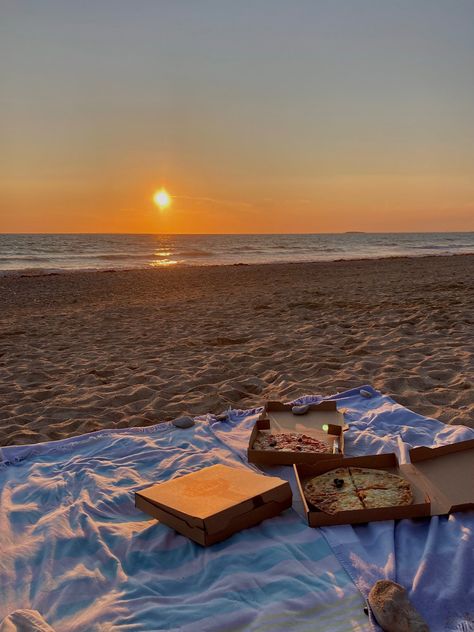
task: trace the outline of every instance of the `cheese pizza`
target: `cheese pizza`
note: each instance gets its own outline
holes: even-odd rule
[[[408,505],[413,502],[413,498],[410,484],[403,478],[385,471],[366,468],[345,467],[347,468],[338,468],[307,480],[304,484],[303,489],[307,501],[322,511],[331,514],[343,511]]]
[[[301,452],[326,453],[331,453],[330,445],[324,441],[316,439],[304,434],[296,433],[277,433],[273,434],[260,431],[253,445],[254,449],[270,451]]]

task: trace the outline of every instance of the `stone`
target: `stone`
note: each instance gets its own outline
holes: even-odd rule
[[[371,398],[372,396],[372,394],[368,391],[364,389],[360,389],[360,395],[366,398]]]
[[[303,415],[307,413],[310,407],[309,403],[306,405],[297,405],[293,406],[291,410],[294,415]]]
[[[215,415],[215,419],[222,422],[227,421],[228,417],[227,413],[223,413]]]
[[[194,420],[189,416],[184,416],[174,419],[172,422],[173,425],[179,428],[185,429],[194,426],[195,424]]]
[[[372,587],[368,597],[368,603],[378,623],[385,632],[429,632],[429,627],[418,612],[409,601],[406,589],[398,583],[388,580],[379,580]]]

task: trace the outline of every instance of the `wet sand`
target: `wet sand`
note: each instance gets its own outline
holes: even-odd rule
[[[181,415],[220,412],[229,406],[243,408],[261,404],[267,398],[291,399],[304,394],[328,394],[369,383],[414,410],[447,423],[474,425],[474,255],[445,257],[408,258],[324,263],[201,267],[0,278],[0,445],[21,444],[62,438],[104,428],[148,425]]]

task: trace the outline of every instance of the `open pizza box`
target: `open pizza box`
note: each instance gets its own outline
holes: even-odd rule
[[[288,482],[276,477],[265,476],[246,468],[235,468],[219,464],[152,486],[135,493],[135,506],[153,517],[203,546],[207,546],[225,539],[234,533],[257,524],[263,520],[276,516],[292,505],[292,493]]]
[[[410,459],[417,482],[424,489],[431,499],[431,508],[430,515],[444,515],[458,511],[474,509],[474,439],[434,448],[422,447],[410,449]]]
[[[276,401],[267,402],[254,427],[249,440],[248,454],[248,461],[259,465],[291,465],[295,463],[313,463],[317,461],[336,461],[342,459],[344,452],[344,431],[349,426],[345,425],[343,414],[337,410],[336,401],[328,400],[310,406],[308,412],[303,415],[292,414],[291,405]],[[329,452],[321,453],[298,451],[264,450],[253,448],[259,432],[280,433],[301,433],[329,444]]]
[[[345,458],[337,464],[330,462],[315,463],[311,465],[294,465],[295,475],[308,523],[312,527],[341,524],[352,524],[392,519],[413,518],[448,514],[455,511],[474,509],[474,439],[436,448],[421,447],[410,450],[411,464],[399,465],[395,454],[390,454]],[[342,511],[332,515],[319,510],[307,501],[303,492],[303,486],[306,480],[336,468],[349,466],[385,470],[409,480],[413,496],[413,503],[409,505],[346,511]]]

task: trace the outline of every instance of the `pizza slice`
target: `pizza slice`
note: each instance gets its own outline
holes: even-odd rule
[[[334,514],[338,512],[362,509],[363,505],[357,494],[348,468],[338,468],[312,478],[306,481],[304,485],[304,493],[307,500],[313,505],[320,510],[330,514]]]
[[[393,488],[378,488],[358,490],[358,495],[365,508],[369,509],[376,508],[401,506],[411,504],[413,501],[411,490],[406,488],[403,486],[398,486]]]
[[[386,471],[366,468],[361,468],[351,467],[350,470],[351,477],[357,494],[366,509],[376,508],[392,506],[401,506],[413,503],[413,498],[410,484],[404,478]]]

